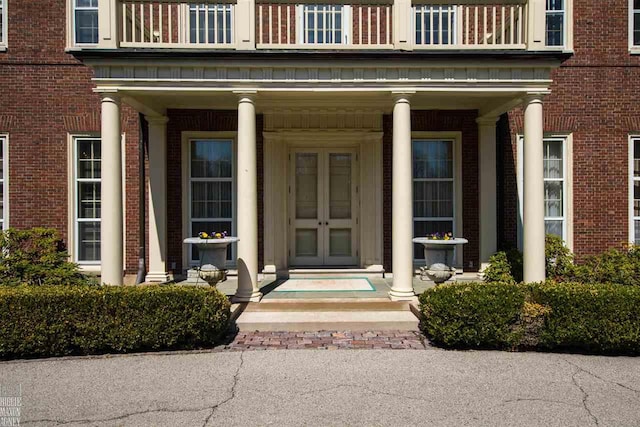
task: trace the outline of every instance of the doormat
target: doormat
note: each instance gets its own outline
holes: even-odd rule
[[[300,279],[288,279],[276,288],[273,292],[339,292],[362,291],[375,291],[376,289],[367,278],[319,278],[315,279],[305,278]]]

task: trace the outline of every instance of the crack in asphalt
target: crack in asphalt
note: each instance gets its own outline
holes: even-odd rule
[[[341,384],[334,386],[323,389],[312,390],[307,392],[301,393],[298,395],[304,395],[315,394],[335,390],[342,388],[354,388],[359,389],[375,394],[394,397],[411,400],[427,402],[427,399],[413,397],[400,394],[392,393],[376,390],[371,389],[365,386],[360,385],[356,384]]]
[[[563,358],[562,360],[579,370],[579,372],[583,372],[599,380],[609,384],[616,385],[629,391],[631,391],[639,395],[640,395],[640,390],[615,381],[605,379],[598,375],[590,371],[575,363]]]
[[[582,405],[594,422],[596,426],[599,426],[599,422],[598,418],[594,415],[588,406],[587,401],[589,396],[585,389],[577,382],[576,376],[582,371],[578,368],[572,375],[572,380],[575,386],[581,391],[582,395]]]
[[[582,405],[578,405],[573,403],[556,400],[539,398],[517,398],[515,399],[511,399],[503,401],[499,406],[503,406],[503,405],[511,403],[528,402],[541,402],[559,404],[570,406],[582,407]]]
[[[207,406],[195,408],[184,408],[174,409],[162,408],[131,412],[108,418],[90,419],[58,420],[60,419],[40,419],[24,421],[21,424],[50,423],[55,423],[56,425],[79,424],[84,424],[102,422],[119,421],[134,416],[155,413],[191,413],[201,412],[207,410],[211,410],[210,414],[206,418],[203,426],[206,426],[212,416],[219,407],[235,398],[235,390],[237,383],[239,373],[244,363],[244,352],[240,352],[240,362],[233,377],[233,380],[230,392],[231,396],[219,403],[213,406]]]
[[[213,416],[219,407],[233,400],[236,396],[236,389],[240,372],[244,364],[244,352],[240,352],[240,362],[233,377],[233,382],[230,391],[230,396],[226,399],[210,408],[212,410],[203,423],[203,427],[206,427],[210,420]]]

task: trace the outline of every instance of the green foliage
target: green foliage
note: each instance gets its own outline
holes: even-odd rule
[[[640,286],[640,247],[634,246],[624,250],[612,249],[599,255],[587,258],[584,264],[576,267],[573,276],[576,281],[587,283],[613,283],[623,285],[627,285]]]
[[[535,348],[551,350],[564,350],[608,354],[640,354],[640,287],[607,284],[587,284],[571,282],[550,282],[514,285],[509,283],[467,284],[451,284],[430,289],[420,296],[421,310],[425,318],[421,326],[426,335],[435,343],[449,347],[464,348]]]
[[[83,285],[89,283],[88,279],[79,272],[76,265],[68,261],[68,255],[56,230],[44,228],[35,228],[26,230],[10,229],[0,232],[0,284],[7,285]]]
[[[545,325],[540,334],[540,347],[550,349],[577,350],[592,353],[619,354],[640,354],[640,288],[607,284],[561,283],[548,282],[530,287],[532,298],[540,304],[551,307],[553,311],[546,318]]]
[[[420,308],[425,317],[421,326],[426,334],[433,342],[447,347],[470,348],[475,347],[510,348],[517,344],[521,334],[511,327],[518,322],[525,299],[524,289],[515,285],[495,283],[468,283],[460,284],[444,285],[429,289],[420,296]]]
[[[484,281],[490,283],[515,283],[514,277],[511,271],[511,265],[509,262],[506,252],[500,251],[490,257],[489,261],[489,265],[483,272]]]
[[[230,304],[227,298],[214,288],[178,286],[95,287],[85,286],[17,286],[0,288],[0,357],[6,358],[27,357],[42,357],[78,354],[120,353],[138,351],[212,346],[226,330],[230,320]]]
[[[547,234],[545,238],[545,257],[546,277],[549,279],[561,281],[573,277],[574,271],[574,258],[572,253],[566,246],[563,240],[559,236]]]

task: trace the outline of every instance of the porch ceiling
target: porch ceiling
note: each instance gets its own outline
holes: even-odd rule
[[[357,91],[319,92],[311,90],[290,92],[256,91],[256,108],[258,113],[277,111],[297,111],[307,109],[319,109],[331,111],[367,110],[388,113],[392,112],[393,98],[391,91],[367,92]],[[145,114],[164,115],[168,109],[202,109],[233,110],[237,109],[238,95],[232,91],[219,92],[183,91],[151,92],[142,90],[121,90],[124,101]],[[411,95],[411,108],[415,110],[479,110],[479,116],[501,114],[520,104],[527,93],[523,91],[499,92],[439,92],[416,92]]]

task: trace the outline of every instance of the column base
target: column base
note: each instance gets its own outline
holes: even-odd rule
[[[235,303],[250,302],[258,302],[262,299],[263,295],[261,292],[257,291],[251,294],[247,295],[236,294],[231,298],[231,302]]]
[[[411,291],[397,291],[392,289],[388,294],[391,301],[415,301],[418,299],[417,298],[413,290]]]
[[[165,283],[173,280],[173,279],[172,275],[167,272],[150,272],[146,275],[145,280],[145,282],[154,283]]]

